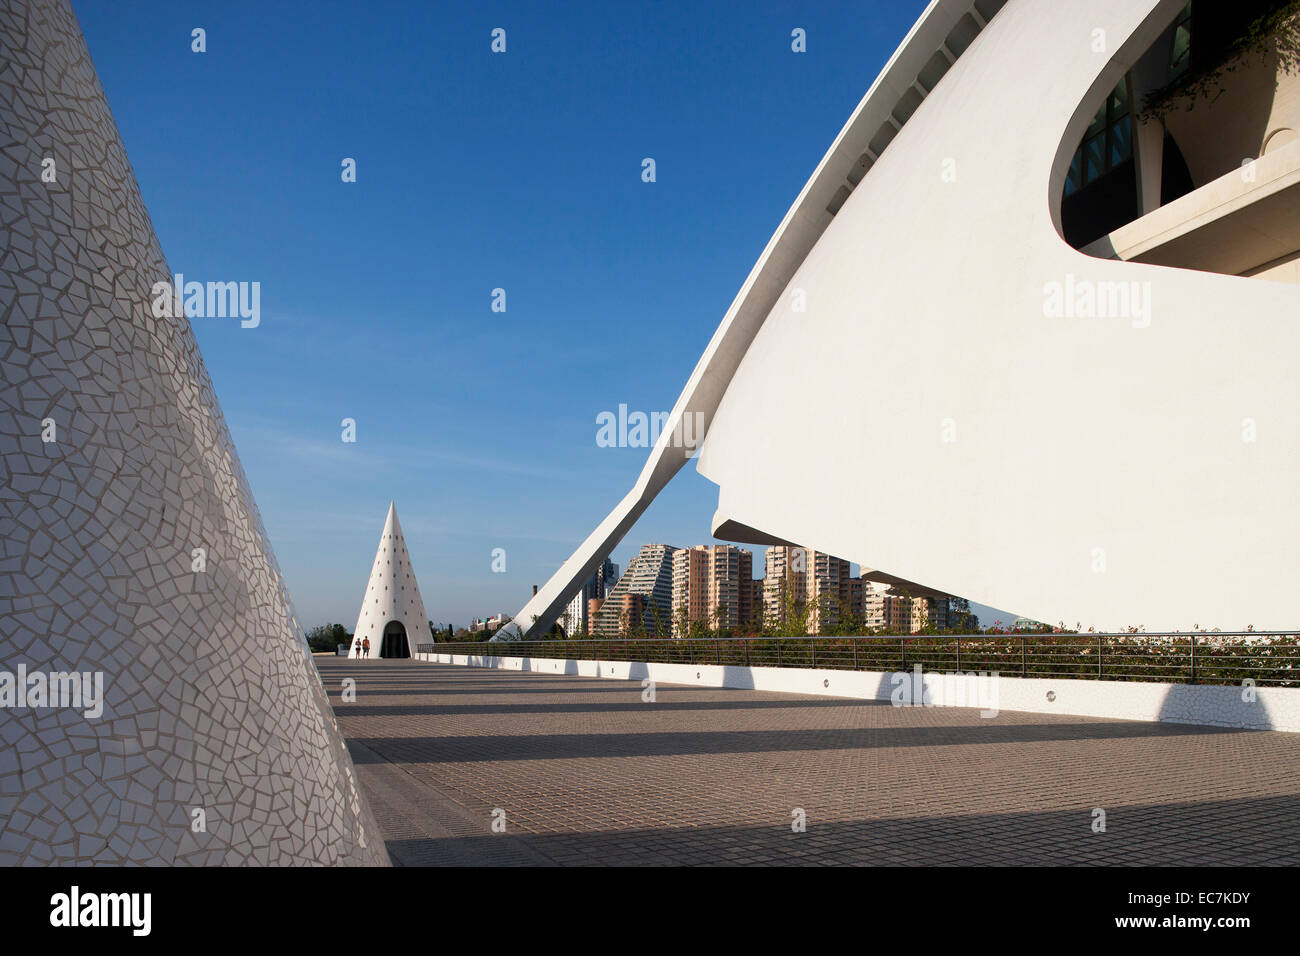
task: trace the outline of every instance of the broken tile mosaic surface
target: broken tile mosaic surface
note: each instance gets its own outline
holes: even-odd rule
[[[0,313],[0,548],[0,671],[102,672],[103,712],[97,718],[67,707],[0,707],[0,865],[56,863],[149,864],[387,864],[388,858],[315,670],[187,319],[153,317],[150,291],[171,277],[75,17],[66,0],[0,3]],[[201,547],[204,570],[193,570]]]

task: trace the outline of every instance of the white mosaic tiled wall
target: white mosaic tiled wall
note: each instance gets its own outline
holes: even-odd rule
[[[66,0],[3,0],[0,14],[0,410],[0,865],[53,863],[152,864],[387,864],[388,859],[297,622],[187,319],[154,318],[150,289],[171,277],[75,17]],[[31,673],[100,673],[103,681],[102,715],[71,706],[24,707],[4,698],[6,672],[12,692],[21,667]],[[205,551],[204,568],[196,571],[195,548]],[[55,181],[42,180],[51,158]]]

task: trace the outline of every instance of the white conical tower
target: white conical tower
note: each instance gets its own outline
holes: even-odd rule
[[[155,312],[156,287],[171,277],[75,17],[67,0],[5,0],[0,5],[0,122],[5,146],[0,169],[0,357],[0,679],[22,671],[97,690],[95,704],[66,693],[62,704],[19,703],[0,707],[0,865],[385,865],[389,859],[302,633],[186,316]]]
[[[432,643],[431,630],[396,512],[394,503],[390,502],[385,524],[362,603],[349,654],[352,658],[359,657],[364,639],[370,640],[369,657],[407,657],[416,653],[417,645]],[[400,640],[394,640],[399,636],[405,639],[405,648]],[[384,642],[387,631],[390,640]]]

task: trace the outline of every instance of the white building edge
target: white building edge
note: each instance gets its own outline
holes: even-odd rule
[[[1300,288],[1278,282],[1121,261],[1268,193],[1269,229],[1292,229],[1300,143],[1283,144],[1253,165],[1254,181],[1232,172],[1126,227],[1125,248],[1104,241],[1083,254],[1061,238],[1062,195],[1072,156],[1100,103],[1182,12],[1186,0],[1092,0],[1077,2],[934,0],[884,68],[771,238],[701,357],[635,485],[514,619],[532,636],[548,628],[573,593],[691,455],[672,441],[683,415],[703,413],[705,428],[697,469],[720,487],[713,534],[749,544],[796,542],[897,576],[1044,620],[1065,619],[1100,628],[1287,627],[1296,622],[1300,503],[1293,491],[1300,461],[1300,382],[1291,370],[1300,345]],[[1134,290],[1150,307],[1094,317],[1053,316],[1049,289]],[[806,397],[766,387],[772,380],[816,376],[818,408],[846,409],[842,417],[813,414]],[[938,58],[949,66],[931,87],[919,79]],[[951,42],[974,24],[979,34],[962,50]]]

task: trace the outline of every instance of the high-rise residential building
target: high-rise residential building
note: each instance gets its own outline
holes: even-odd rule
[[[561,619],[561,626],[566,636],[577,637],[587,634],[590,628],[592,611],[591,604],[592,600],[603,601],[618,579],[618,566],[607,557],[569,602]]]
[[[636,626],[650,633],[668,635],[671,624],[672,579],[672,558],[678,547],[660,544],[646,544],[630,562],[626,572],[606,595],[604,603],[589,624],[589,633],[603,637],[615,637]],[[638,594],[644,597],[644,608],[639,614],[637,622],[623,619],[637,611],[635,604],[627,604],[622,599],[627,594]]]
[[[903,589],[867,582],[864,587],[864,620],[868,628],[884,629],[899,633],[916,633],[930,626],[940,630],[948,628],[950,623],[949,598],[933,595],[913,596]]]
[[[619,625],[621,634],[645,629],[652,630],[657,630],[652,620],[648,629],[645,627],[648,607],[647,595],[635,592],[625,592],[617,598],[615,604],[619,614]]]
[[[891,587],[886,593],[883,600],[883,610],[884,626],[888,631],[898,633],[912,633],[912,609],[913,599],[900,593],[894,592]]]
[[[806,580],[805,599],[809,608],[808,633],[815,634],[852,617],[852,592],[849,562],[822,552],[808,551],[809,574]]]
[[[848,622],[852,622],[860,627],[864,619],[865,583],[861,577],[849,577],[847,584],[847,604],[842,611],[843,619]]]
[[[889,586],[863,579],[859,579],[863,581],[862,588],[863,595],[861,612],[864,629],[868,631],[886,629],[889,621],[886,603],[889,596]]]
[[[672,636],[677,637],[686,637],[684,624],[701,621],[707,625],[709,614],[707,579],[708,553],[703,545],[677,551],[673,556],[672,591],[671,605],[672,609]]]
[[[566,637],[580,637],[585,633],[587,617],[586,612],[590,602],[585,598],[586,587],[584,586],[570,601],[557,623]]]
[[[699,545],[677,551],[673,556],[672,593],[672,634],[678,637],[684,636],[683,625],[701,621],[705,627],[734,630],[752,621],[754,588],[752,574],[753,552],[730,545]]]
[[[848,561],[820,552],[794,546],[771,546],[767,550],[763,591],[764,618],[771,624],[783,624],[794,607],[806,615],[806,626],[809,633],[818,633],[823,629],[839,622],[842,616],[851,616],[856,605]]]
[[[766,623],[779,624],[784,622],[788,605],[804,592],[803,577],[805,566],[804,549],[781,546],[770,546],[765,554],[765,573],[763,579],[763,618]]]
[[[764,602],[763,579],[751,578],[748,582],[742,581],[741,628],[747,630],[756,630],[761,628],[763,622]]]
[[[934,597],[922,597],[914,599],[912,603],[911,628],[913,632],[918,632],[929,626],[939,630],[947,629],[949,625],[949,605],[948,600]]]

